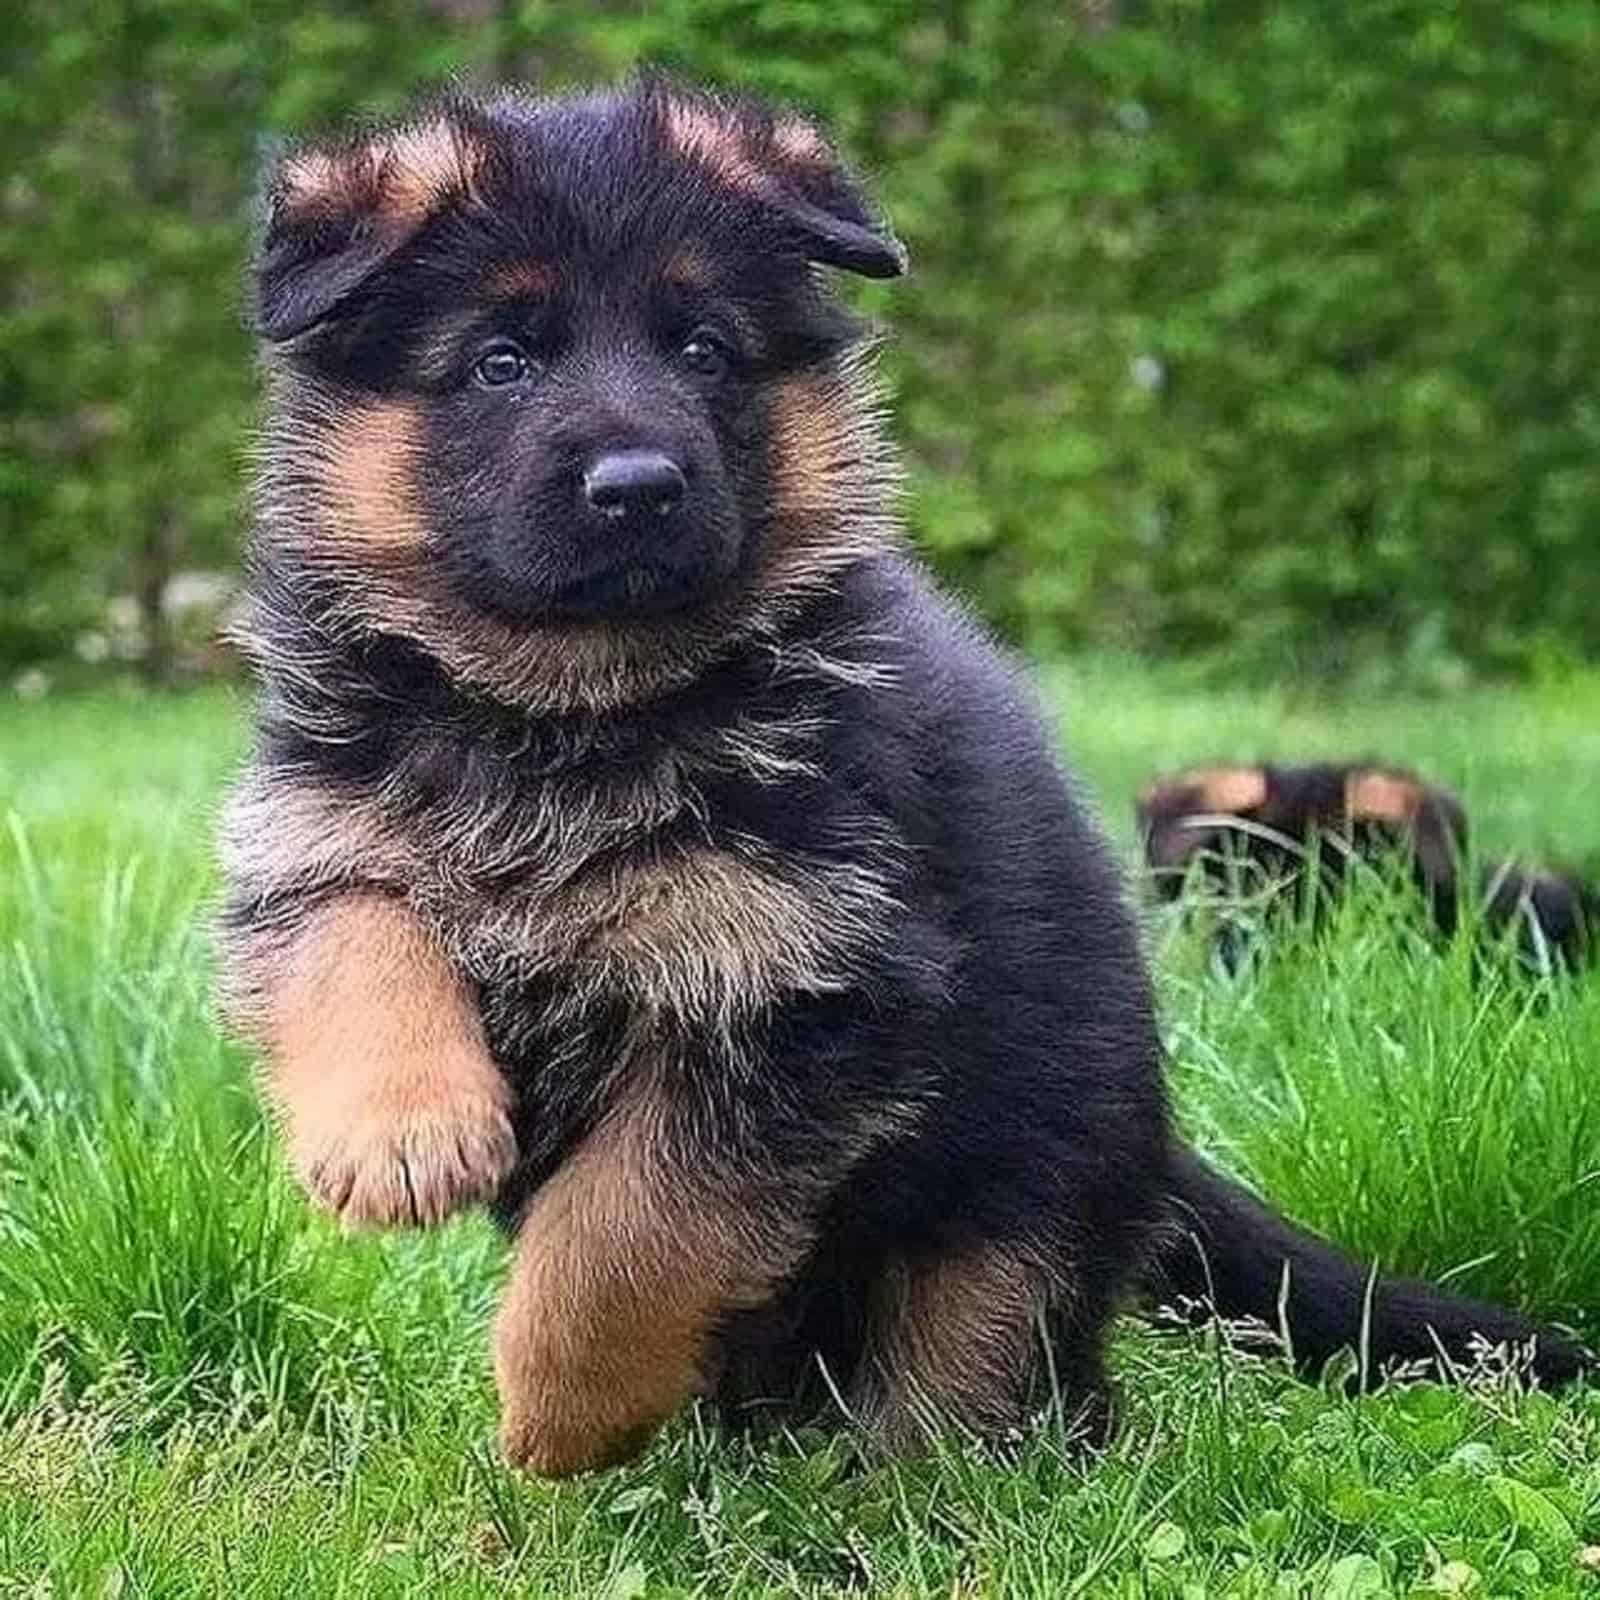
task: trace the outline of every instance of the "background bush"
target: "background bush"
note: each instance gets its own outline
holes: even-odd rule
[[[516,0],[293,4],[271,0],[20,0],[1,50],[0,143],[12,158],[0,186],[0,666],[61,654],[130,655],[162,674],[176,651],[173,574],[232,563],[252,388],[239,304],[255,177],[270,141],[359,112],[385,112],[443,74],[556,83],[612,76],[640,58],[771,91],[820,112],[873,174],[914,257],[911,281],[866,295],[896,333],[890,359],[923,545],[1015,638],[1040,651],[1100,643],[1342,673],[1520,666],[1600,655],[1600,545],[1588,525],[1600,492],[1600,124],[1593,115],[1600,13],[1586,1],[1164,0],[1118,6],[1111,0],[687,0],[579,5]]]

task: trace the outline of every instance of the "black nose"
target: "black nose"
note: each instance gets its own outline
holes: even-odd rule
[[[626,450],[604,453],[589,464],[583,475],[585,496],[590,506],[604,518],[618,520],[626,517],[669,516],[680,505],[686,490],[686,478],[680,466],[663,453],[647,450]]]

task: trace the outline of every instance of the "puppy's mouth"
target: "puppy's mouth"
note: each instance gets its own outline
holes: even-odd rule
[[[513,562],[483,556],[455,572],[454,587],[476,609],[516,627],[566,623],[595,623],[674,618],[704,607],[730,582],[732,571],[710,551],[695,559],[635,552],[625,557],[567,572],[526,571]]]
[[[556,585],[545,595],[545,609],[559,619],[590,621],[668,616],[688,610],[706,599],[714,577],[699,567],[683,567],[663,562],[634,558]]]
[[[733,506],[707,502],[692,509],[694,514],[645,519],[636,514],[618,519],[616,528],[593,514],[574,518],[568,505],[535,501],[510,506],[490,526],[459,532],[438,550],[449,587],[475,610],[517,628],[566,623],[596,623],[684,619],[715,604],[740,577],[748,546]]]

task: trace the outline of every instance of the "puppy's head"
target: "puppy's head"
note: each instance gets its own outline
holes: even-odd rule
[[[1147,863],[1156,875],[1157,886],[1169,897],[1178,894],[1192,860],[1203,852],[1220,853],[1230,840],[1248,847],[1250,837],[1229,828],[1228,818],[1256,819],[1270,799],[1270,773],[1265,767],[1240,765],[1199,768],[1157,778],[1140,793],[1135,804],[1137,825],[1144,844]]]
[[[608,706],[683,679],[735,638],[761,628],[889,534],[889,467],[860,367],[861,330],[822,285],[818,263],[876,277],[901,272],[904,257],[822,137],[802,120],[652,81],[591,98],[450,100],[410,123],[290,154],[273,175],[256,275],[257,325],[268,354],[269,416],[258,538],[264,557],[296,561],[333,622],[410,640],[467,680],[523,704]]]

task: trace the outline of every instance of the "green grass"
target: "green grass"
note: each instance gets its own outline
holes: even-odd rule
[[[1399,1386],[1359,1401],[1288,1379],[1279,1365],[1211,1335],[1159,1335],[1131,1323],[1116,1342],[1123,1422],[1115,1445],[1095,1459],[1065,1449],[1048,1420],[1004,1461],[954,1439],[913,1465],[863,1468],[846,1441],[799,1435],[759,1447],[720,1439],[693,1416],[677,1423],[636,1467],[562,1488],[520,1481],[497,1464],[484,1334],[502,1254],[488,1225],[470,1218],[431,1236],[347,1239],[302,1206],[263,1131],[244,1060],[211,1025],[204,932],[212,810],[244,742],[237,698],[0,704],[0,1595],[777,1595],[1600,1595],[1584,1551],[1600,1539],[1600,1392],[1550,1399],[1487,1372],[1469,1391]],[[1600,1333],[1600,979],[1535,986],[1473,969],[1464,947],[1440,957],[1402,927],[1393,894],[1370,882],[1323,941],[1292,939],[1248,980],[1210,974],[1196,933],[1151,915],[1180,1110],[1195,1137],[1298,1216],[1391,1265],[1436,1273]],[[1452,701],[1318,703],[1284,694],[1219,693],[1109,662],[1054,671],[1047,684],[1085,778],[1126,847],[1128,797],[1152,769],[1212,757],[1397,752],[1460,788],[1489,851],[1525,846],[1582,859],[1600,845],[1600,680],[1537,691],[1486,690]]]

